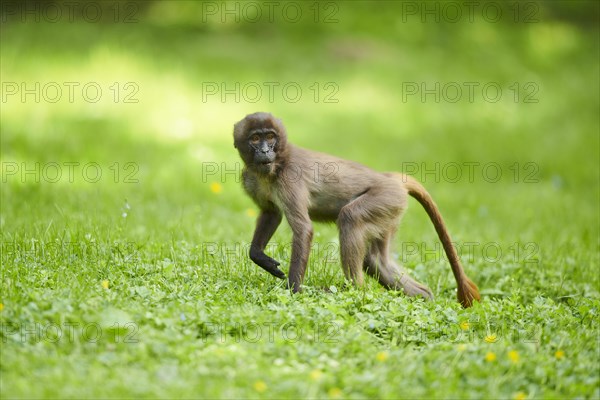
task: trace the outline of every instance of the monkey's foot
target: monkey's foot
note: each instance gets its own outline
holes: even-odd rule
[[[416,281],[407,275],[405,273],[400,280],[400,284],[405,294],[412,297],[416,296],[420,296],[428,300],[433,300],[433,294],[430,289],[426,286]]]

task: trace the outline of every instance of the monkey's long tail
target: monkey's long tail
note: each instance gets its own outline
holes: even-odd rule
[[[444,222],[437,206],[428,192],[420,183],[409,175],[399,174],[405,187],[407,188],[409,194],[419,202],[423,206],[430,218],[435,228],[452,268],[452,271],[456,280],[458,288],[457,297],[459,302],[466,308],[472,305],[474,300],[480,301],[480,295],[477,286],[469,279],[465,273]]]

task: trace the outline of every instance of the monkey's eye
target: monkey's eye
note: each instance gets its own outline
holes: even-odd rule
[[[260,136],[256,134],[255,134],[251,136],[249,140],[251,145],[258,145],[260,141]]]
[[[276,138],[275,134],[273,133],[268,133],[266,136],[266,140],[270,143],[271,143],[275,142]]]

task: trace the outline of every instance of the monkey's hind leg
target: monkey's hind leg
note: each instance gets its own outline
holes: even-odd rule
[[[349,216],[342,210],[338,219],[338,224],[340,235],[340,253],[343,272],[347,280],[358,286],[364,285],[364,277],[361,265],[361,261],[364,257],[366,252],[366,239],[364,229]]]
[[[362,266],[367,250],[367,245],[370,238],[373,237],[374,230],[372,205],[375,204],[375,199],[368,192],[361,195],[343,207],[340,212],[337,221],[337,225],[339,230],[340,244],[340,251],[342,267],[345,277],[358,287],[364,285],[364,276]]]
[[[433,294],[429,288],[410,277],[406,271],[389,258],[389,245],[392,236],[391,234],[383,239],[374,240],[371,244],[363,264],[366,273],[379,281],[381,285],[388,289],[395,290],[402,290],[407,296],[421,296],[427,299],[433,299]]]

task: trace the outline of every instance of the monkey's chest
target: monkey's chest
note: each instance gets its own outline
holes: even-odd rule
[[[259,180],[250,180],[246,182],[246,189],[257,205],[262,208],[268,208],[274,205],[278,208],[282,210],[282,204],[273,185],[263,182]]]

